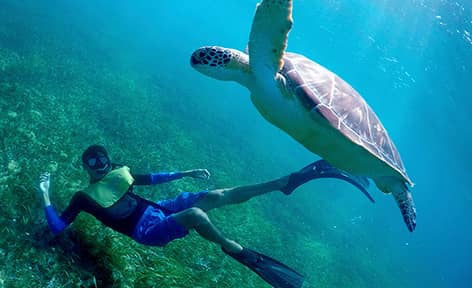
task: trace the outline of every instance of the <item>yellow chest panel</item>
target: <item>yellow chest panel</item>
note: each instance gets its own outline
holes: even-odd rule
[[[126,166],[122,167],[111,171],[106,175],[99,181],[88,186],[84,191],[86,193],[100,205],[105,208],[109,207],[116,203],[128,190],[134,181],[134,179],[130,172],[130,168]]]

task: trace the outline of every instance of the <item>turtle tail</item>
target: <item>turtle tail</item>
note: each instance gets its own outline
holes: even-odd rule
[[[416,210],[414,202],[411,193],[406,185],[403,181],[400,186],[399,184],[394,191],[392,191],[393,196],[397,204],[400,209],[403,219],[406,224],[409,231],[412,232],[415,230],[416,224]]]

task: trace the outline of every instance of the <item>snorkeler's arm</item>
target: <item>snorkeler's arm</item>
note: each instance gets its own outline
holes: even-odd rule
[[[80,191],[75,193],[71,200],[69,204],[60,216],[52,205],[45,206],[45,212],[49,227],[51,231],[55,234],[57,234],[61,232],[70,225],[81,211],[91,212],[91,211],[96,205],[84,192]]]
[[[162,172],[146,174],[142,174],[132,175],[135,180],[134,185],[151,185],[160,184],[180,179],[184,177],[190,177],[194,178],[207,179],[211,176],[207,169],[194,169],[192,170],[183,171],[175,172]]]
[[[50,200],[49,194],[50,180],[50,174],[46,172],[40,176],[40,180],[39,187],[42,193],[43,198],[44,202],[44,210],[48,225],[51,231],[55,234],[57,234],[61,232],[70,225],[81,211],[91,212],[95,206],[93,201],[88,195],[81,191],[75,193],[66,209],[64,211],[59,217],[59,215]]]
[[[44,202],[44,210],[47,221],[50,228],[53,233],[57,234],[64,230],[67,226],[65,222],[60,218],[51,203],[49,195],[50,179],[50,173],[46,172],[42,174],[41,173],[40,178],[39,186]]]
[[[48,205],[44,207],[44,209],[45,215],[50,229],[53,234],[58,234],[64,230],[68,225],[60,218],[55,209],[52,205]]]

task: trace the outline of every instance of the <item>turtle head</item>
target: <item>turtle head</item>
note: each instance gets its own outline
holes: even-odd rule
[[[216,79],[226,81],[235,81],[247,87],[250,69],[249,66],[249,60],[248,55],[238,50],[215,46],[205,46],[194,51],[190,59],[191,66],[198,71],[203,74]]]

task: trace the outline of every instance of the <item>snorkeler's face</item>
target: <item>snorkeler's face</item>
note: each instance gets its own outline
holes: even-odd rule
[[[93,178],[93,176],[98,177],[102,176],[107,173],[108,173],[111,167],[110,159],[104,154],[100,152],[99,152],[92,154],[87,157],[85,162],[84,165],[86,169]]]

